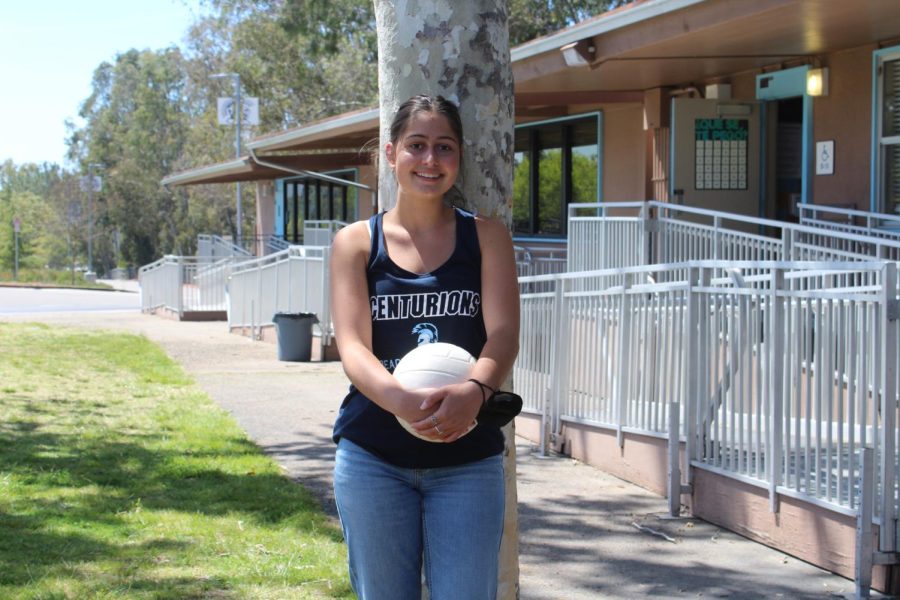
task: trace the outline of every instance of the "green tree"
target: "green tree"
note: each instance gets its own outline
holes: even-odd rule
[[[19,267],[31,267],[56,266],[65,255],[65,246],[58,234],[60,224],[62,220],[59,198],[62,189],[71,175],[65,172],[58,166],[50,163],[16,165],[8,160],[0,166],[0,268],[11,270],[15,260],[15,239],[13,219],[18,218],[20,222],[19,243]]]
[[[44,199],[31,192],[13,192],[10,188],[0,192],[0,264],[3,270],[12,270],[15,264],[16,244],[16,235],[14,231],[13,220],[20,219],[20,230],[18,234],[18,252],[19,268],[38,268],[44,265],[44,255],[41,251],[41,239],[42,225],[50,216],[50,208]]]
[[[183,149],[186,126],[184,59],[178,49],[170,48],[156,52],[131,50],[116,57],[115,61],[102,63],[94,73],[92,94],[85,102],[79,114],[87,123],[84,128],[74,132],[70,141],[70,156],[83,165],[80,170],[86,174],[88,163],[103,165],[99,172],[104,182],[103,191],[94,198],[93,211],[97,263],[103,271],[116,265],[110,241],[114,230],[122,232],[122,257],[131,264],[147,264],[164,252],[170,252],[178,235],[181,213],[171,193],[160,186],[160,180],[172,170]]]
[[[234,233],[236,212],[230,189],[220,185],[165,189],[158,184],[164,177],[178,171],[234,158],[233,129],[216,123],[216,98],[233,93],[229,80],[211,80],[213,74],[224,72],[240,74],[243,94],[260,99],[260,126],[243,128],[244,137],[295,126],[346,111],[377,104],[377,48],[372,0],[205,0],[206,9],[189,30],[184,53],[175,48],[125,52],[95,69],[91,93],[80,109],[86,125],[71,129],[70,158],[78,165],[76,177],[87,172],[87,164],[98,163],[105,188],[93,199],[94,267],[104,271],[120,263],[145,264],[165,253],[193,253],[198,233]],[[511,43],[515,45],[624,3],[620,0],[526,1],[509,0]],[[33,190],[59,213],[55,250],[47,252],[55,263],[69,249],[59,239],[83,239],[78,230],[88,216],[85,206],[77,223],[65,218],[72,201],[84,202],[83,194],[76,199],[69,190],[63,198]],[[253,186],[244,186],[242,230],[252,230]],[[116,239],[121,239],[121,253],[117,252]],[[71,244],[82,254],[83,244]]]
[[[511,45],[517,45],[575,24],[611,9],[628,3],[628,0],[509,0],[509,24]]]

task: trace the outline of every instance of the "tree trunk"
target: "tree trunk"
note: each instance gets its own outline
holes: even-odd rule
[[[402,102],[416,94],[442,95],[459,105],[463,122],[462,163],[458,184],[466,209],[501,219],[510,227],[513,172],[513,84],[510,58],[506,0],[471,0],[463,3],[450,0],[375,0],[378,39],[381,151],[388,140],[391,119]],[[500,562],[498,599],[512,600],[518,597],[518,539],[514,428],[512,424],[503,430],[506,436],[506,515]],[[384,159],[379,162],[379,209],[386,210],[396,203],[396,181]]]

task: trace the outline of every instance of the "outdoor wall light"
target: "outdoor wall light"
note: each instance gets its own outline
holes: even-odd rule
[[[595,48],[589,40],[582,40],[577,42],[573,42],[565,45],[560,48],[566,65],[570,67],[576,67],[590,65],[595,58]]]
[[[806,91],[807,95],[816,97],[828,95],[828,67],[814,68],[808,70],[806,76]]]

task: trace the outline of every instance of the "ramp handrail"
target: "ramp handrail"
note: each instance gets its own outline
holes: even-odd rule
[[[226,311],[226,282],[234,265],[239,264],[243,257],[235,256],[216,259],[212,257],[190,257],[169,255],[139,269],[139,274],[142,311],[149,311],[164,308],[182,316],[185,312]]]
[[[900,215],[877,213],[837,207],[810,205],[799,205],[800,221],[802,225],[872,237],[900,241]]]
[[[346,222],[334,220],[306,220],[303,225],[303,245],[308,246],[330,246],[336,232],[347,225]]]
[[[677,262],[702,259],[763,260],[858,260],[880,259],[900,261],[900,240],[849,231],[837,231],[815,226],[802,225],[654,201],[570,204],[569,209],[569,270],[634,266],[640,264]]]
[[[876,514],[884,525],[881,550],[893,548],[897,485],[896,451],[898,396],[898,330],[897,265],[890,261],[828,262],[744,261],[694,261],[685,263],[612,269],[521,278],[522,320],[519,356],[513,371],[517,389],[525,401],[525,410],[541,416],[543,448],[554,444],[565,423],[585,423],[615,431],[620,442],[628,431],[661,438],[676,434],[685,442],[691,466],[710,470],[767,489],[774,509],[782,496],[796,496],[846,515],[856,515],[860,451],[873,446],[879,463]],[[674,415],[679,431],[667,431]]]
[[[198,241],[197,254],[198,258],[205,257],[219,258],[235,256],[238,257],[251,257],[252,253],[240,246],[218,235],[208,234],[198,234]]]
[[[255,337],[263,326],[272,325],[274,315],[279,312],[294,313],[300,312],[317,314],[321,346],[329,346],[333,332],[330,314],[329,274],[328,265],[330,250],[328,246],[290,246],[289,248],[257,259],[246,261],[234,266],[229,280],[228,313],[229,330],[241,328],[250,330]]]

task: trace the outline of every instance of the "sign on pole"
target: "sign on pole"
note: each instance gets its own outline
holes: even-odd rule
[[[19,261],[18,252],[18,239],[21,225],[21,221],[18,217],[14,217],[13,221],[14,233],[15,256],[14,263],[14,280],[17,280],[18,276],[18,265]]]
[[[95,192],[100,192],[102,188],[102,180],[100,176],[95,175],[93,176],[81,176],[79,183],[81,191],[86,192],[90,191]]]
[[[218,123],[224,125],[231,125],[235,124],[235,99],[232,97],[221,97],[217,99],[217,111]],[[242,124],[251,125],[259,125],[259,107],[258,98],[254,97],[243,97],[241,103],[242,112],[241,117]]]

